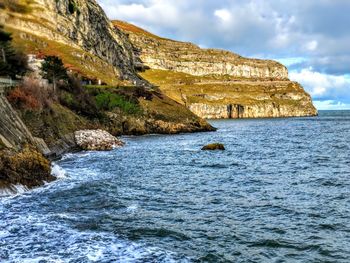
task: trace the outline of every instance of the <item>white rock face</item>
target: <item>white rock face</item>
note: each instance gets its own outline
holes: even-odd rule
[[[0,9],[0,23],[17,32],[23,41],[36,41],[39,46],[47,46],[46,39],[68,46],[78,52],[72,51],[70,55],[79,59],[84,55],[83,59],[101,67],[108,67],[112,66],[116,77],[120,77],[124,79],[129,79],[139,84],[146,83],[138,77],[134,70],[135,62],[133,47],[125,35],[114,28],[102,9],[95,0],[73,0],[79,10],[71,14],[69,10],[70,0],[34,0],[32,6],[35,10],[27,15],[15,13],[11,14],[4,9]],[[91,68],[87,65],[81,65],[91,71],[95,71],[93,67]]]
[[[234,53],[217,49],[203,49],[191,43],[181,42],[155,37],[151,35],[146,35],[130,33],[129,37],[131,41],[140,51],[140,57],[144,64],[152,69],[168,70],[190,74],[195,76],[216,75],[227,75],[239,78],[246,78],[269,79],[283,80],[288,79],[288,71],[286,67],[276,61],[244,58]]]
[[[188,106],[189,109],[198,116],[207,119],[228,119],[251,118],[270,118],[287,117],[291,117],[314,116],[318,114],[316,110],[305,105],[305,107],[300,107],[300,105],[293,107],[289,105],[277,105],[273,103],[265,103],[267,102],[253,105],[239,105],[235,104],[223,105],[216,105],[200,103],[195,103]]]
[[[109,133],[105,131],[101,130],[83,130],[79,131],[76,131],[74,135],[75,135],[75,139],[78,146],[84,150],[98,151],[102,151],[111,150],[115,148],[123,146],[124,144],[122,141],[113,136]]]

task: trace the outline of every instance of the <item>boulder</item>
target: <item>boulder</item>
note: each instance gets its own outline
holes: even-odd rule
[[[97,151],[104,151],[111,150],[115,148],[120,147],[124,145],[124,142],[123,142],[104,130],[81,130],[75,132],[75,139],[77,144],[80,148],[84,150]]]
[[[32,188],[38,186],[44,185],[45,182],[50,182],[56,179],[51,173],[51,167],[50,163],[42,154],[32,147],[27,146],[22,150],[17,152],[13,150],[6,150],[0,151],[0,188],[7,188],[11,189],[11,186],[18,185],[24,186],[28,188]]]
[[[225,150],[225,148],[223,144],[219,143],[211,143],[213,144],[209,144],[203,147],[202,150]]]

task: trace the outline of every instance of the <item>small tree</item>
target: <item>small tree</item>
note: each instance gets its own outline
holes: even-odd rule
[[[10,44],[12,40],[11,34],[2,30],[2,27],[0,30],[0,41],[1,57],[2,63],[6,64],[7,62],[7,52],[10,48]]]
[[[61,59],[55,56],[46,56],[42,65],[42,74],[43,78],[48,79],[51,84],[52,82],[54,92],[56,92],[56,88],[58,80],[67,80],[68,78],[67,71]]]
[[[14,77],[14,78],[18,75],[22,75],[26,72],[28,68],[27,63],[27,58],[24,54],[13,49],[12,44],[11,46],[12,37],[10,33],[3,31],[3,27],[0,25],[0,75]]]

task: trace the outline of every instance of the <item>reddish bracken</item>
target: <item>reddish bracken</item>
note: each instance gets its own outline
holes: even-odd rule
[[[55,96],[52,90],[49,86],[42,83],[38,80],[34,78],[30,77],[25,77],[20,85],[9,92],[7,98],[11,104],[18,108],[30,110],[41,110],[46,107],[49,106],[52,101],[55,100]]]

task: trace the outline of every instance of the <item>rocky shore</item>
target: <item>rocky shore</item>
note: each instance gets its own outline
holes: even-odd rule
[[[227,51],[209,49],[205,50],[191,44],[161,38],[126,23],[111,22],[95,0],[75,0],[43,1],[27,1],[26,7],[14,8],[8,1],[0,6],[0,24],[4,24],[2,34],[8,38],[6,45],[14,49],[9,53],[18,52],[23,61],[30,57],[18,84],[7,87],[5,92],[0,86],[0,188],[22,185],[32,188],[56,179],[51,174],[50,161],[58,159],[67,152],[83,150],[111,150],[124,144],[114,136],[125,135],[138,135],[154,133],[169,134],[193,132],[216,131],[205,118],[239,118],[301,116],[317,114],[310,97],[299,84],[289,81],[287,68],[274,61],[248,59]],[[58,80],[43,71],[43,61],[56,61],[61,76]]]
[[[46,182],[50,182],[56,179],[51,173],[51,165],[49,160],[43,156],[40,152],[35,149],[31,147],[25,147],[22,151],[6,150],[0,152],[0,188],[8,188],[10,189],[17,185],[21,185],[26,187],[31,188],[43,185]]]

